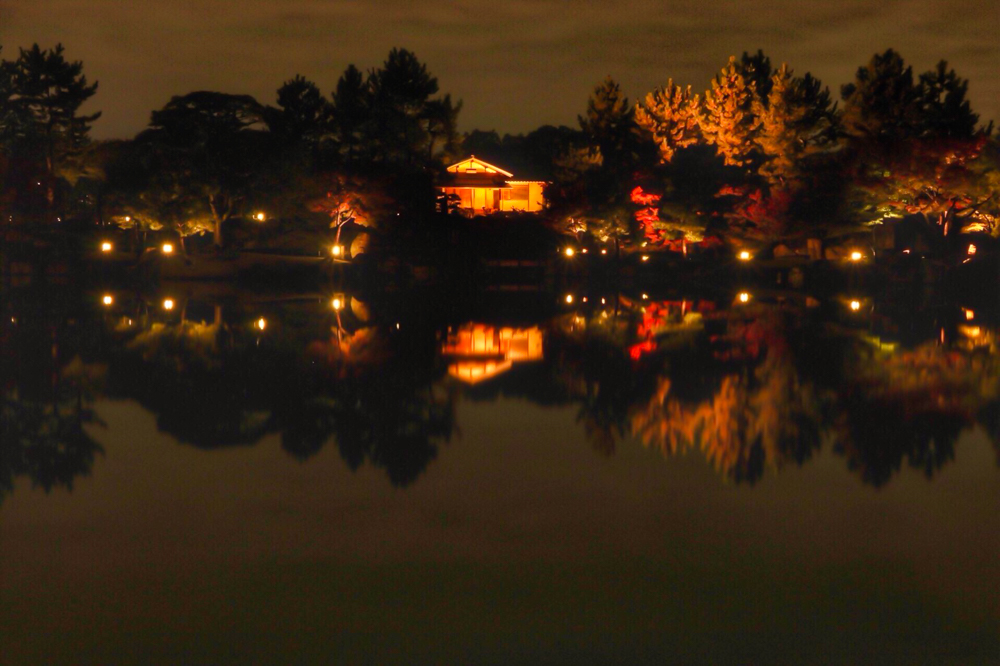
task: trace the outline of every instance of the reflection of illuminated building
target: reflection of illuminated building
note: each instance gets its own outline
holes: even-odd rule
[[[464,382],[474,384],[494,377],[508,370],[517,362],[542,360],[543,356],[542,332],[536,327],[520,329],[508,327],[498,328],[481,324],[468,324],[451,333],[442,348],[442,355],[454,357],[454,362],[449,365],[448,374]]]

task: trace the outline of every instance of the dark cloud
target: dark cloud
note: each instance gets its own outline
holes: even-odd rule
[[[377,65],[393,45],[413,49],[439,78],[442,89],[465,101],[462,125],[518,132],[546,123],[573,123],[594,83],[610,73],[636,98],[671,78],[701,91],[729,55],[762,48],[776,61],[787,61],[797,72],[811,71],[836,91],[871,54],[893,46],[921,72],[943,57],[968,79],[974,107],[985,119],[1000,118],[1000,84],[995,71],[1000,63],[1000,42],[996,41],[997,9],[995,0],[901,0],[878,3],[862,0],[827,3],[775,0],[766,3],[729,0],[694,0],[617,2],[604,0],[481,0],[413,2],[406,0],[183,0],[152,2],[121,0],[0,0],[0,41],[8,58],[18,45],[64,43],[71,57],[85,61],[87,75],[102,84],[94,105],[105,112],[94,133],[102,137],[131,135],[145,125],[149,113],[173,95],[203,88],[250,94],[271,103],[279,83],[300,72],[329,91],[348,62],[366,69]]]

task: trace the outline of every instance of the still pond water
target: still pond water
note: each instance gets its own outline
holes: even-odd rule
[[[795,294],[488,293],[457,300],[440,293],[354,293],[329,289],[310,294],[271,294],[182,285],[149,290],[66,288],[8,290],[0,304],[0,376],[3,393],[0,456],[0,663],[998,663],[1000,648],[1000,356],[992,314],[959,303],[887,302],[874,297],[816,300]]]

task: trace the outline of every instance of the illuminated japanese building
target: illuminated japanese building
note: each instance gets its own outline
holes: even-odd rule
[[[501,211],[513,211],[536,212],[544,208],[544,181],[524,180],[515,180],[514,174],[471,156],[466,159],[447,168],[447,177],[438,188],[444,193],[457,197],[458,204],[461,209],[478,215]]]

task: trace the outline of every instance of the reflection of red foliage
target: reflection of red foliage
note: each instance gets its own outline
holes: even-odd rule
[[[629,347],[629,352],[631,359],[636,361],[639,360],[642,354],[652,352],[655,348],[655,343],[651,340],[647,340]]]
[[[662,197],[662,196],[658,194],[646,193],[641,186],[636,186],[631,192],[631,199],[633,203],[642,206],[652,206],[658,203]]]

